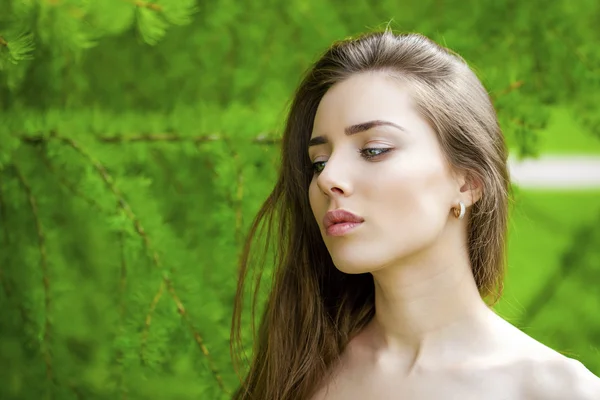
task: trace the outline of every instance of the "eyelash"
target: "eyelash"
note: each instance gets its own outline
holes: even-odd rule
[[[382,155],[393,149],[390,148],[365,148],[358,150],[358,153],[362,155],[365,159],[370,160],[377,157]],[[324,161],[320,161],[318,162],[312,163],[312,169],[315,174],[318,174],[323,171],[317,171],[316,169],[316,165],[319,164],[326,162]],[[373,155],[365,155],[365,152],[372,150],[377,150],[381,151],[377,154]]]

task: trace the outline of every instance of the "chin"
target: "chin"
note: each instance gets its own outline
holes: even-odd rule
[[[400,263],[404,260],[407,260],[419,253],[422,248],[413,246],[415,244],[387,243],[380,242],[344,243],[339,242],[326,244],[335,267],[342,273],[352,274],[372,273],[383,269],[387,266]]]
[[[348,274],[358,274],[374,272],[382,268],[383,265],[387,265],[385,260],[375,259],[370,251],[361,251],[357,247],[353,252],[345,252],[342,254],[331,252],[332,260],[336,268],[341,272]]]

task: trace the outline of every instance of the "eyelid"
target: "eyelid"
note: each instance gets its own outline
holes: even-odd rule
[[[390,143],[383,144],[385,143],[374,143],[371,141],[366,143],[357,150],[360,152],[366,149],[392,149],[396,147],[397,146]],[[313,158],[309,153],[309,159],[313,162],[319,162],[315,159],[319,157],[317,156]]]
[[[367,146],[374,142],[382,142],[390,146],[395,146],[397,143],[395,137],[391,137],[385,134],[385,128],[389,128],[384,126],[382,127],[377,127],[372,129],[373,132],[366,136],[361,136],[360,134],[355,137],[350,138],[346,139],[354,142],[356,141],[354,140],[363,141],[367,138],[369,139],[361,146],[363,147]],[[333,142],[329,141],[326,143],[322,143],[311,146],[308,150],[309,157],[311,149],[327,147],[328,148],[332,147]],[[383,135],[377,133],[378,128],[383,128],[384,130]]]
[[[366,146],[359,149],[358,152],[362,157],[369,161],[385,155],[395,150],[395,146],[380,147],[376,147]],[[328,160],[324,160],[320,161],[312,160],[311,163],[311,169],[314,175],[320,174],[323,171],[315,171],[315,165],[321,163],[327,163]],[[370,156],[363,154],[368,150],[380,150],[382,151],[378,154]]]

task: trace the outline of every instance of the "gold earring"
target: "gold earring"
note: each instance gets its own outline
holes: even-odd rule
[[[460,220],[461,219],[464,217],[466,210],[465,206],[463,202],[459,202],[459,208],[457,207],[453,207],[452,210],[455,217]]]

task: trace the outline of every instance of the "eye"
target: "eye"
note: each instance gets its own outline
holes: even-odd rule
[[[364,159],[370,160],[390,151],[393,148],[364,148],[359,150],[358,151]],[[323,171],[325,167],[326,161],[320,161],[312,163],[312,167],[314,174],[318,174]]]
[[[325,165],[325,161],[320,161],[318,162],[312,163],[312,168],[314,173],[318,174],[319,173],[324,169]]]
[[[366,148],[359,150],[359,152],[364,158],[369,159],[376,157],[391,150],[391,148]]]

